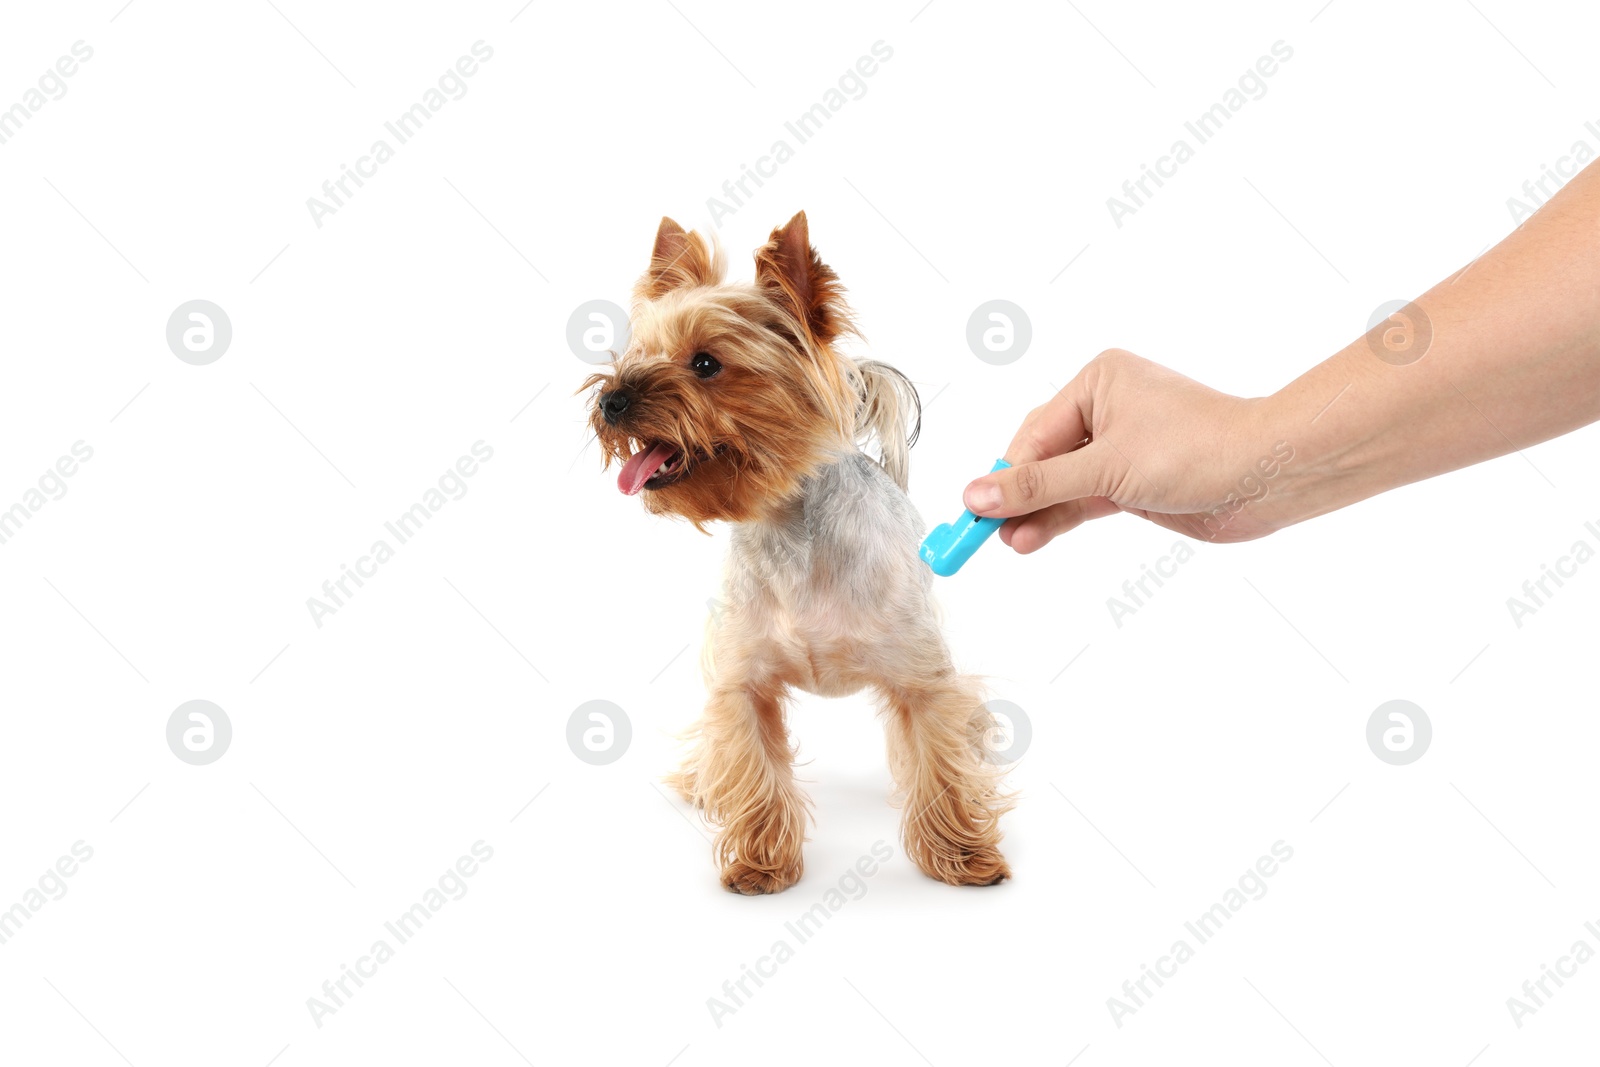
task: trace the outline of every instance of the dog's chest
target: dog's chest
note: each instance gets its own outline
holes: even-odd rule
[[[928,578],[915,553],[922,523],[907,498],[874,462],[857,454],[824,469],[808,483],[804,498],[777,520],[737,527],[727,577],[729,595],[739,607],[744,626],[760,634],[774,655],[806,674],[821,690],[834,688],[822,675],[836,673],[843,678],[866,666],[889,626],[923,600]]]

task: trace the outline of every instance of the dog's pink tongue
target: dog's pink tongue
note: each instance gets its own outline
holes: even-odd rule
[[[648,479],[677,451],[671,444],[659,443],[649,449],[641,451],[631,456],[624,465],[618,477],[618,487],[621,492],[630,496],[639,493]]]

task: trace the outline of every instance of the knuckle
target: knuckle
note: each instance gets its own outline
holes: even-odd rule
[[[1097,450],[1090,480],[1090,495],[1107,498],[1119,502],[1132,499],[1128,492],[1127,476],[1130,472],[1120,456],[1107,457],[1102,451]]]
[[[1103,375],[1114,375],[1118,373],[1131,371],[1139,366],[1149,362],[1129,351],[1113,347],[1102,352],[1092,361],[1097,371]]]
[[[1045,488],[1043,473],[1038,463],[1030,463],[1019,467],[1013,481],[1013,486],[1017,502],[1024,505],[1031,505],[1041,497]]]

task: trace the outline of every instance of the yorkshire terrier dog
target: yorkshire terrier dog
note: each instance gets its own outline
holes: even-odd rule
[[[907,496],[908,452],[920,423],[920,405],[909,381],[884,363],[854,360],[834,346],[856,332],[837,276],[812,249],[803,211],[777,230],[756,254],[754,283],[727,283],[721,250],[667,218],[660,223],[648,269],[634,288],[630,341],[609,372],[593,375],[582,388],[595,389],[590,420],[606,460],[620,460],[619,490],[641,497],[648,512],[683,517],[700,529],[717,520],[734,524],[720,605],[708,626],[704,664],[709,694],[686,764],[669,781],[719,828],[714,847],[724,887],[748,895],[781,891],[799,880],[810,804],[795,780],[784,706],[790,689],[837,697],[871,687],[887,719],[889,762],[903,810],[904,849],[924,873],[952,885],[992,885],[1009,877],[997,820],[1012,805],[997,789],[999,768],[986,757],[985,740],[994,727],[976,679],[954,670],[931,599],[932,574],[917,553],[924,526]],[[879,459],[863,452],[875,442]]]

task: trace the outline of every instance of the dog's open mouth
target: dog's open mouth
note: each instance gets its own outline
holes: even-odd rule
[[[688,466],[683,451],[668,442],[657,442],[642,447],[625,462],[618,478],[618,489],[630,497],[645,489],[655,490],[664,488],[678,481],[687,474]]]

